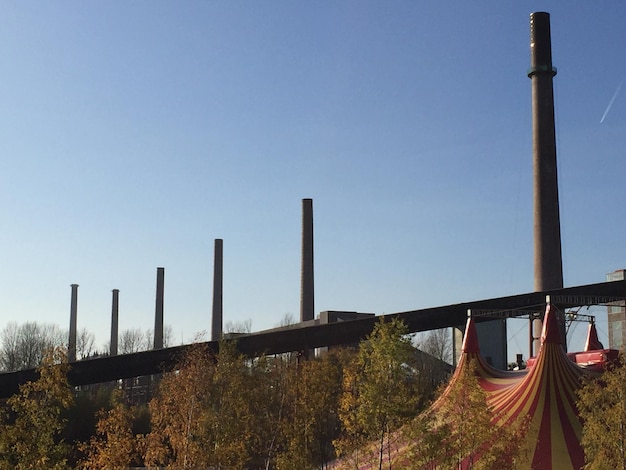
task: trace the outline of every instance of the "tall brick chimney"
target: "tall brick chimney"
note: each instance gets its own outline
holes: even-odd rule
[[[164,267],[158,267],[157,270],[156,293],[155,315],[154,340],[153,349],[162,349],[164,345],[164,338],[163,340],[164,332]]]
[[[312,199],[302,199],[302,242],[301,273],[301,287],[300,320],[301,322],[314,319],[314,254],[313,233],[313,203]]]
[[[119,310],[119,289],[112,289],[112,300],[111,321],[110,344],[110,356],[114,356],[118,355],[118,330],[119,324],[118,320]]]
[[[68,347],[68,361],[72,362],[76,361],[77,347],[77,320],[78,298],[78,284],[71,284],[71,295],[70,318],[69,336]]]
[[[550,14],[543,12],[538,12],[530,14],[530,68],[527,75],[531,79],[532,97],[533,171],[534,243],[534,291],[542,291],[563,288],[563,280],[557,170],[554,108],[553,87],[553,78],[556,74],[556,70],[552,65],[550,23]],[[533,320],[531,346],[531,354],[538,352],[541,330],[541,319]],[[564,324],[561,320],[563,336],[565,333]]]
[[[223,331],[223,239],[215,239],[214,248],[214,263],[213,286],[212,320],[211,323],[211,341],[217,341],[221,339]]]

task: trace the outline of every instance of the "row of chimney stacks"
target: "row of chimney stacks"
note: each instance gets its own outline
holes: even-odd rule
[[[156,301],[155,312],[155,322],[153,346],[154,349],[162,349],[164,344],[163,311],[164,313],[164,275],[165,271],[163,267],[157,267]],[[68,360],[72,362],[77,360],[77,327],[78,305],[78,284],[71,284],[70,326],[69,330],[68,349]],[[111,329],[109,355],[113,356],[118,355],[119,312],[119,289],[112,289],[112,296],[111,321]]]
[[[312,199],[302,199],[302,256],[300,318],[304,321],[314,319],[314,282],[313,259],[313,218]],[[211,341],[218,341],[223,333],[223,239],[215,239],[214,246],[213,293],[211,329]],[[164,286],[165,270],[162,266],[157,268],[155,315],[153,349],[160,349],[164,348]],[[71,284],[70,324],[68,348],[68,358],[70,362],[76,361],[77,340],[78,284]],[[119,289],[113,289],[112,294],[110,356],[118,355],[119,313]]]

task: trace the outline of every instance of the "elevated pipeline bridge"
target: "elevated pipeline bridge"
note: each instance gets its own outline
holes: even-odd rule
[[[571,287],[468,302],[383,315],[351,321],[299,327],[276,331],[260,332],[237,336],[237,349],[246,356],[253,357],[265,354],[271,355],[296,351],[311,350],[315,348],[353,344],[367,337],[381,317],[388,319],[399,318],[404,322],[411,333],[461,325],[465,323],[468,311],[497,311],[509,317],[528,315],[528,311],[534,309],[541,312],[545,306],[546,295],[550,295],[551,301],[562,309],[601,304],[626,300],[626,280]],[[184,345],[174,347],[123,355],[101,357],[72,362],[67,378],[74,387],[156,374],[173,369],[182,357],[193,345]],[[6,398],[18,392],[20,384],[36,379],[37,373],[35,369],[0,374],[0,398]],[[214,352],[218,352],[219,346],[217,341],[204,342]],[[476,316],[476,322],[490,321],[495,318],[487,316]]]

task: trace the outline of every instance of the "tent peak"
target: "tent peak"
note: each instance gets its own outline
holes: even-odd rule
[[[595,350],[605,349],[603,345],[599,340],[595,323],[591,322],[588,327],[587,338],[585,343],[584,352]]]
[[[558,319],[557,310],[552,304],[548,303],[546,307],[543,324],[542,343],[550,343],[563,345],[563,339],[560,332]]]
[[[478,338],[474,321],[471,315],[471,312],[468,311],[468,317],[466,325],[465,334],[463,339],[462,350],[463,353],[480,353]]]

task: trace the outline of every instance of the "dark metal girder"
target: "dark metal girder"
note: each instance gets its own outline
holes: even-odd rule
[[[465,323],[468,309],[497,310],[515,310],[545,304],[546,294],[565,301],[558,304],[560,308],[578,307],[584,298],[613,298],[617,300],[626,299],[626,280],[572,287],[469,302],[384,315],[385,319],[398,318],[404,321],[410,333],[460,325]],[[367,337],[381,316],[351,321],[294,328],[283,330],[248,334],[237,337],[237,348],[243,354],[251,357],[263,354],[274,354],[355,343]],[[185,345],[171,348],[117,356],[94,358],[71,363],[68,379],[72,385],[79,386],[159,373],[173,368],[180,359],[194,345]],[[30,370],[0,374],[0,398],[5,398],[17,393],[20,384],[36,378],[36,370]],[[211,350],[218,352],[218,342],[212,341],[204,344]],[[491,319],[478,317],[476,321],[488,321]]]

